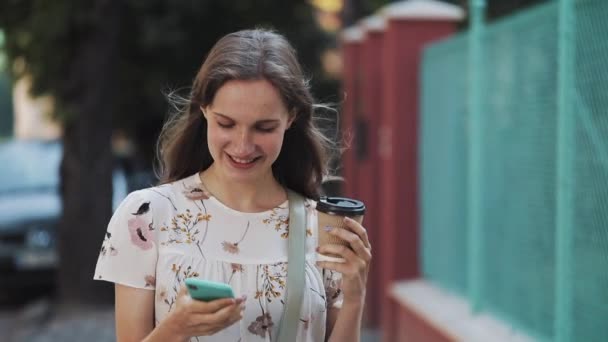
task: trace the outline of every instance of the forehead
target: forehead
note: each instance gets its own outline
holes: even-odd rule
[[[260,80],[232,80],[227,82],[218,89],[211,105],[212,111],[228,116],[234,119],[246,119],[250,118],[258,120],[263,119],[277,118],[287,114],[287,110],[279,92],[269,81],[262,79]]]

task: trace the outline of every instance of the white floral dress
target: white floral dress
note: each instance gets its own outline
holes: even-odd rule
[[[212,336],[192,338],[192,341],[244,342],[249,341],[275,341],[284,309],[288,247],[288,202],[270,210],[258,213],[244,213],[229,208],[207,192],[196,174],[179,181],[130,193],[118,208],[110,221],[93,278],[155,291],[155,316],[156,324],[164,319],[174,307],[177,294],[186,277],[195,277],[230,284],[236,296],[248,295],[243,320]],[[316,267],[315,250],[316,245],[317,217],[314,200],[306,200],[307,228],[305,279],[305,291],[296,341],[324,341],[327,308],[341,306],[340,274]]]

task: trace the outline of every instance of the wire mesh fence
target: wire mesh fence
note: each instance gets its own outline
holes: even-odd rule
[[[562,0],[544,4],[487,25],[479,36],[472,36],[470,32],[430,46],[425,51],[422,70],[421,153],[422,260],[425,277],[448,289],[467,297],[476,309],[492,313],[539,340],[556,341],[608,341],[608,150],[608,74],[604,66],[608,61],[608,2],[601,0]],[[479,39],[483,63],[471,64],[471,39]],[[471,104],[479,101],[479,119],[472,125]],[[477,147],[479,163],[472,165],[470,155]],[[479,189],[479,201],[471,201],[471,189]],[[481,230],[471,230],[472,219],[479,219]],[[473,87],[478,87],[477,98],[469,102]],[[471,68],[477,68],[480,78],[471,78]],[[479,176],[470,179],[472,170]],[[476,132],[480,140],[471,140]]]

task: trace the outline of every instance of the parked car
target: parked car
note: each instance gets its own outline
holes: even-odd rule
[[[0,143],[0,291],[5,294],[15,292],[10,290],[20,289],[23,293],[26,286],[47,286],[51,289],[54,282],[54,276],[58,263],[56,244],[57,225],[61,214],[61,207],[59,169],[62,156],[62,146],[60,142],[26,141],[12,140]],[[114,209],[127,194],[127,179],[122,169],[116,168],[113,173],[113,203]]]

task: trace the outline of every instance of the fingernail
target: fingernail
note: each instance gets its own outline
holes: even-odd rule
[[[344,222],[352,221],[353,220],[348,217],[346,215],[343,219]]]
[[[243,300],[244,302],[247,298],[247,295],[245,294],[244,293],[241,297]]]
[[[328,232],[332,230],[334,228],[330,226],[325,226],[324,229],[327,233]]]
[[[240,297],[235,300],[236,304],[239,304],[243,302],[245,300],[241,297]]]

